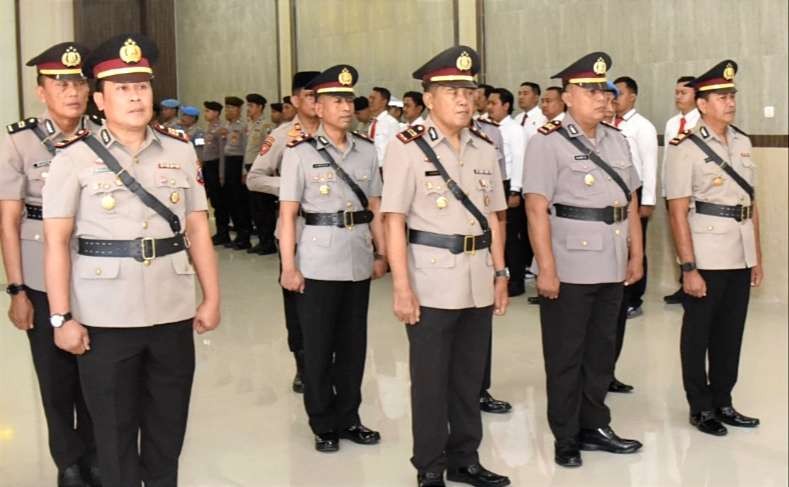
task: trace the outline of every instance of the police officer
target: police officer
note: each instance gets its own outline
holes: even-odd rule
[[[666,188],[673,237],[683,272],[684,308],[680,347],[684,387],[690,407],[690,423],[703,433],[721,436],[727,433],[726,425],[738,427],[757,427],[759,420],[741,414],[733,408],[731,394],[737,379],[740,353],[751,287],[758,287],[763,279],[762,257],[759,232],[759,217],[755,197],[756,167],[751,155],[752,149],[748,136],[732,124],[736,111],[736,89],[734,80],[738,66],[733,60],[725,60],[687,84],[696,90],[696,103],[702,118],[689,133],[681,133],[670,142],[666,162]]]
[[[214,216],[216,232],[212,237],[213,245],[223,245],[231,242],[229,231],[230,216],[222,192],[222,183],[224,164],[224,145],[223,134],[225,130],[225,124],[221,118],[221,114],[223,107],[221,103],[214,101],[204,101],[204,114],[207,124],[205,132],[205,143],[203,147],[203,171],[207,196],[214,210]]]
[[[276,196],[253,192],[248,194],[250,212],[260,241],[255,246],[248,249],[246,253],[264,255],[276,253],[276,247],[274,241],[274,233],[276,221]],[[265,121],[263,114],[267,101],[262,95],[254,93],[246,96],[248,121],[247,130],[247,143],[244,158],[245,177],[260,151],[264,139],[268,134],[269,125]]]
[[[297,306],[304,339],[304,401],[311,429],[315,435],[315,449],[321,452],[338,451],[340,437],[364,445],[379,443],[380,434],[365,427],[360,420],[361,388],[365,360],[370,281],[384,275],[386,271],[385,251],[380,213],[381,182],[374,143],[366,137],[348,132],[353,116],[353,87],[359,78],[356,69],[348,65],[336,65],[315,76],[305,87],[316,93],[316,113],[322,122],[314,137],[305,135],[289,143],[283,156],[280,192],[280,238],[282,258],[281,285],[291,291],[302,293]],[[301,210],[305,225],[297,242],[297,218]]]
[[[97,133],[82,131],[57,146],[62,149],[54,159],[43,192],[46,257],[45,273],[55,345],[78,356],[81,384],[94,424],[103,487],[135,486],[158,487],[177,485],[178,461],[185,431],[195,362],[193,330],[202,333],[215,328],[219,322],[219,294],[217,265],[210,239],[206,199],[194,149],[182,133],[159,125],[149,128],[153,95],[151,80],[158,49],[149,39],[137,34],[123,34],[103,42],[88,58],[83,71],[98,82],[93,99],[108,119]],[[195,272],[201,282],[203,301],[197,308],[195,301]]]
[[[479,486],[505,486],[510,480],[481,467],[477,451],[483,436],[479,400],[491,332],[492,317],[506,312],[508,271],[504,266],[504,227],[495,213],[507,208],[497,154],[491,140],[471,124],[476,74],[481,64],[477,52],[466,46],[456,46],[441,52],[412,74],[423,83],[425,103],[430,112],[424,125],[413,126],[398,134],[386,150],[382,210],[386,215],[387,246],[393,281],[395,316],[406,325],[410,348],[413,454],[411,461],[417,471],[418,486],[444,486],[444,471],[449,480]]]
[[[292,100],[296,105],[297,113],[291,121],[283,123],[265,139],[247,177],[247,186],[251,192],[262,192],[275,196],[279,195],[280,172],[283,153],[288,143],[306,134],[311,135],[317,131],[320,121],[315,112],[315,93],[306,87],[307,83],[320,73],[316,71],[302,71],[295,74],[292,80]],[[299,393],[303,392],[302,374],[303,370],[303,339],[296,309],[296,304],[299,294],[283,288],[283,300],[289,350],[293,353],[296,365],[296,372],[292,384],[293,391]],[[281,221],[277,220],[277,228]]]
[[[87,54],[86,48],[73,42],[64,42],[51,47],[26,63],[37,67],[37,95],[47,108],[43,114],[7,126],[8,134],[0,146],[0,222],[3,258],[8,285],[6,291],[11,297],[9,317],[16,327],[27,332],[48,428],[50,453],[58,469],[58,485],[65,487],[87,487],[90,482],[99,483],[92,424],[81,393],[76,357],[55,347],[44,283],[44,256],[41,191],[50,171],[50,164],[55,152],[54,144],[83,129],[95,130],[100,119],[84,116],[90,88],[80,69]]]
[[[251,227],[247,190],[243,181],[244,159],[247,142],[246,126],[241,117],[241,108],[244,103],[243,99],[233,96],[227,96],[225,100],[225,115],[226,123],[223,129],[224,153],[224,163],[221,193],[233,222],[237,237],[231,242],[225,243],[225,247],[232,248],[236,250],[244,250],[251,247],[250,239]]]
[[[614,453],[633,453],[641,447],[639,441],[620,439],[610,427],[610,412],[604,401],[613,373],[617,316],[623,295],[623,286],[637,281],[642,275],[642,246],[637,200],[633,195],[641,183],[630,158],[627,142],[619,131],[601,123],[605,114],[606,73],[611,66],[611,57],[602,52],[594,52],[583,57],[553,77],[562,79],[564,90],[562,97],[569,110],[562,122],[550,121],[527,144],[523,181],[530,237],[535,254],[533,270],[537,276],[537,291],[541,295],[540,312],[548,398],[548,421],[555,438],[555,462],[561,466],[576,467],[582,464],[580,450],[601,450]]]
[[[182,129],[189,139],[195,149],[198,159],[201,163],[204,159],[203,151],[205,144],[205,131],[198,123],[200,112],[198,108],[193,106],[184,106],[181,110],[181,117],[179,123]]]
[[[180,103],[177,99],[167,98],[169,99],[161,100],[159,118],[160,123],[166,127],[176,128],[179,122],[178,116]]]
[[[280,102],[274,102],[269,106],[271,107],[270,118],[271,123],[273,126],[272,131],[278,127],[283,123],[283,104]]]

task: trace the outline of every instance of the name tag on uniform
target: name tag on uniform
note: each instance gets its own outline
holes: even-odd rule
[[[161,162],[163,163],[158,163],[158,168],[163,169],[180,169],[181,167],[180,163],[168,162]]]
[[[312,165],[313,168],[319,168],[330,167],[330,164],[328,163],[317,163]]]
[[[588,160],[589,158],[589,156],[587,155],[575,155],[574,158],[576,160]]]
[[[198,137],[193,140],[195,146],[201,146],[205,145],[205,139],[201,137]]]
[[[440,172],[436,170],[434,171],[425,171],[425,176],[440,176]]]
[[[51,164],[51,160],[46,160],[48,161],[43,161],[37,162],[32,165],[35,168],[39,168],[47,166]]]
[[[477,175],[492,175],[492,171],[483,169],[474,169],[473,172]]]
[[[93,170],[93,174],[95,174],[108,173],[112,171],[110,169],[105,167],[106,168],[98,168]]]

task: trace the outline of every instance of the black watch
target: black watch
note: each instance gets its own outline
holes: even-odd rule
[[[18,284],[10,283],[6,288],[6,293],[12,296],[16,295],[23,291],[25,291],[29,288],[24,284]]]
[[[54,314],[50,315],[50,323],[53,328],[59,328],[63,326],[67,322],[73,319],[71,312],[67,312],[63,314]]]
[[[693,271],[697,269],[695,263],[696,262],[685,262],[680,265],[681,271],[684,272],[689,272]]]

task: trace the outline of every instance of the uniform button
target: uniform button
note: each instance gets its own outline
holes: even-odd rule
[[[40,240],[40,236],[41,235],[37,234],[34,236],[34,240]]]
[[[352,202],[347,202],[346,205],[348,208],[352,208],[353,204]]]
[[[136,164],[140,163],[139,162],[139,158],[136,156],[134,157],[133,158],[133,162]]]
[[[708,226],[707,229],[708,231],[712,231],[714,227],[712,226]]]
[[[436,259],[435,258],[431,258],[431,260],[430,260],[432,264],[435,264],[436,263]]]
[[[618,206],[619,205],[619,201],[617,200],[616,200],[613,202],[614,206]]]
[[[473,226],[474,224],[475,226],[475,221],[471,219],[469,220],[469,224]]]
[[[147,221],[144,221],[142,224],[143,229],[148,229],[148,228],[149,225]]]
[[[102,269],[100,268],[96,268],[95,271],[94,270],[96,276],[100,276],[102,273]]]
[[[459,165],[462,166],[464,165],[464,163],[461,159],[461,161],[459,161]]]
[[[143,264],[145,267],[149,267],[150,266],[152,261],[150,260],[145,260],[144,259]]]
[[[312,237],[312,241],[316,241],[318,239],[316,237]]]
[[[583,246],[587,246],[588,244],[588,242],[584,240],[584,241],[581,242],[582,247]]]
[[[609,176],[608,176],[605,178],[609,181],[611,181],[611,177]]]
[[[616,231],[615,229],[615,234],[618,235],[620,235],[621,232],[618,228]]]

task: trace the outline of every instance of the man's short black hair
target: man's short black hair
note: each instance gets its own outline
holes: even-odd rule
[[[287,96],[283,97],[283,104],[287,104],[292,105],[291,96]]]
[[[360,96],[355,98],[354,99],[354,112],[358,112],[366,109],[369,108],[369,101],[366,97]]]
[[[532,89],[538,96],[541,95],[541,88],[539,84],[534,82],[528,81],[523,81],[520,86],[522,87],[526,87],[526,86]]]
[[[630,91],[637,95],[638,93],[638,86],[635,80],[628,76],[622,76],[614,80],[614,84],[624,83]]]
[[[556,91],[561,97],[561,95],[563,92],[563,88],[559,86],[550,86],[544,91]]]
[[[386,104],[388,105],[388,104],[391,99],[391,93],[387,88],[381,87],[373,87],[372,90],[378,93],[386,100]]]
[[[403,99],[407,98],[411,98],[415,105],[422,107],[424,110],[425,106],[423,100],[423,96],[420,92],[413,91],[404,92]]]
[[[498,94],[502,104],[509,104],[508,111],[507,113],[511,115],[513,112],[514,96],[510,91],[505,88],[494,88],[491,94]]]
[[[695,79],[695,77],[691,76],[682,76],[677,79],[676,84],[686,84]]]
[[[488,98],[493,91],[494,87],[490,85],[486,84],[478,84],[477,89],[483,89],[485,94],[485,98]]]

